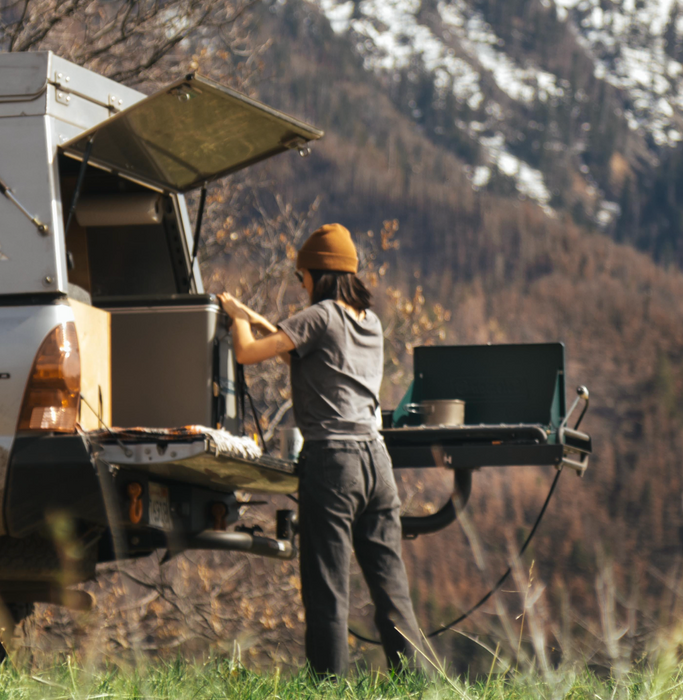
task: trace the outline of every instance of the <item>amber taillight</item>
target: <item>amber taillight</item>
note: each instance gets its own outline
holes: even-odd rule
[[[18,430],[73,432],[77,421],[80,395],[80,358],[76,330],[73,322],[66,322],[53,329],[44,340],[36,356],[26,388],[19,421]]]

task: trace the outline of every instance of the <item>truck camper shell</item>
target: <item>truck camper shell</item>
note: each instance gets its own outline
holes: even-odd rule
[[[306,152],[308,142],[321,138],[323,132],[277,110],[201,76],[190,74],[148,97],[143,94],[66,61],[49,52],[0,54],[0,178],[24,211],[7,198],[0,199],[0,213],[3,223],[2,255],[13,263],[2,267],[0,294],[68,292],[67,258],[64,248],[65,227],[72,192],[62,181],[75,171],[64,164],[63,155],[83,161],[87,154],[88,165],[140,186],[137,192],[155,192],[172,199],[186,248],[192,250],[192,234],[184,201],[177,196],[287,150]],[[46,228],[39,232],[36,220]]]

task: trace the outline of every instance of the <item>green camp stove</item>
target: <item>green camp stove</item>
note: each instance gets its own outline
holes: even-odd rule
[[[589,391],[581,385],[570,408],[566,411],[565,370],[565,349],[562,343],[449,346],[423,346],[414,349],[414,380],[396,410],[383,413],[383,435],[395,468],[445,467],[453,470],[456,488],[452,497],[438,512],[428,516],[403,518],[404,537],[413,537],[442,529],[456,518],[458,509],[463,507],[470,493],[472,470],[484,467],[508,467],[551,464],[558,469],[568,467],[584,475],[592,449],[591,436],[578,430],[589,404]],[[422,417],[411,412],[411,407],[431,401],[460,399],[465,402],[464,422],[460,425],[424,425]],[[569,421],[582,401],[583,407],[573,427],[569,427]]]

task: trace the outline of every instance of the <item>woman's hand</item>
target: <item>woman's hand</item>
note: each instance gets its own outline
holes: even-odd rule
[[[218,295],[221,306],[228,316],[229,316],[233,319],[238,318],[243,318],[250,321],[248,309],[230,294],[225,292]]]
[[[266,319],[240,302],[228,293],[223,293],[218,295],[222,307],[231,318],[243,318],[249,321],[250,325],[264,334],[272,333],[276,333],[279,329]]]
[[[296,347],[288,336],[264,318],[240,302],[229,293],[225,292],[217,295],[222,308],[233,320],[238,319],[246,320],[249,325],[238,323],[233,324],[232,331],[234,352],[236,360],[241,364],[253,364],[279,355],[288,366],[290,362],[289,352]],[[270,335],[259,340],[255,340],[252,334],[251,325]]]

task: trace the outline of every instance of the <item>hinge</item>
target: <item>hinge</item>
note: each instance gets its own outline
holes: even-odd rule
[[[58,70],[55,74],[55,79],[56,101],[61,104],[68,106],[71,100],[71,95],[67,92],[67,88],[70,78]]]
[[[55,79],[54,83],[57,88],[66,88],[70,81],[70,77],[65,75],[60,71],[55,72]]]
[[[61,104],[68,106],[71,100],[71,95],[68,93],[56,87],[56,101]]]

